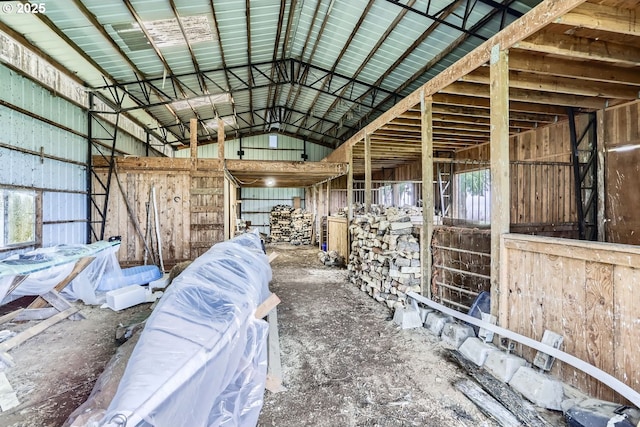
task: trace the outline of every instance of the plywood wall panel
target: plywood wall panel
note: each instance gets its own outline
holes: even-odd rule
[[[502,284],[499,320],[502,326],[539,341],[546,328],[564,336],[563,350],[605,371],[636,390],[640,388],[639,356],[637,350],[640,334],[637,308],[640,304],[640,293],[635,289],[640,281],[640,249],[635,246],[606,244],[563,239],[516,235],[505,235],[502,242],[506,263]],[[557,360],[551,372],[566,382],[598,398],[623,402],[623,398],[586,374]],[[517,352],[531,361],[536,353],[532,350],[519,347]]]

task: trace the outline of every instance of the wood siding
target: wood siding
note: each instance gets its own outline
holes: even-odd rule
[[[640,192],[638,186],[640,171],[640,141],[640,100],[626,105],[612,108],[606,111],[604,117],[604,139],[603,143],[605,163],[605,235],[606,241],[617,243],[640,245],[640,214]]]
[[[640,248],[633,246],[521,235],[504,235],[502,239],[502,267],[499,323],[503,327],[537,340],[541,339],[546,328],[564,336],[563,350],[605,371],[636,390],[640,389],[640,355],[637,351],[637,344],[640,340],[637,311],[640,301],[640,292],[636,291],[640,278]],[[607,400],[622,400],[613,391],[588,375],[568,365],[556,361],[551,373],[566,382],[596,397]],[[536,353],[529,348],[519,348],[517,352],[531,362]]]
[[[113,175],[105,226],[105,237],[120,235],[123,241],[117,255],[122,266],[143,264],[144,258],[144,242],[140,234],[145,235],[149,232],[155,236],[154,220],[151,227],[147,227],[147,204],[153,210],[150,197],[151,187],[155,189],[164,264],[166,269],[179,262],[194,259],[203,253],[215,243],[224,240],[224,177],[218,159],[200,160],[161,158],[116,158],[117,177]],[[103,159],[95,157],[94,168],[102,181],[106,182],[108,169]],[[92,216],[98,218],[97,211],[94,205]],[[99,185],[94,179],[93,185],[97,192]],[[128,213],[127,202],[131,208],[132,216]],[[116,180],[120,181],[122,192]]]

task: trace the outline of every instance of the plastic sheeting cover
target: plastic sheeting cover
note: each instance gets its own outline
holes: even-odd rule
[[[77,260],[81,258],[90,256],[96,258],[65,289],[64,295],[76,299],[80,299],[89,304],[98,304],[96,291],[100,291],[104,283],[104,275],[122,274],[115,254],[119,247],[119,242],[109,242],[102,241],[87,245],[62,245],[39,249],[23,254],[14,256],[0,261],[0,305],[22,296],[31,295],[41,295],[51,290],[71,273]],[[27,276],[14,291],[7,295],[14,280],[18,276]]]
[[[258,233],[248,233],[216,245],[197,259],[173,281],[147,321],[139,341],[131,356],[117,392],[99,425],[106,426],[147,427],[249,426],[255,425],[261,408],[266,377],[266,342],[268,323],[254,318],[255,309],[269,296],[268,284],[271,279],[271,270]]]

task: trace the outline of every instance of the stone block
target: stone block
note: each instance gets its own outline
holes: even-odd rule
[[[461,354],[474,363],[479,366],[483,366],[490,352],[495,352],[499,351],[497,347],[490,343],[486,343],[475,337],[469,337],[458,349]]]
[[[539,372],[529,367],[521,367],[516,372],[508,383],[512,388],[520,393],[526,398],[536,405],[543,408],[559,411],[562,409],[562,403],[564,395],[562,382],[544,373]]]
[[[395,323],[399,325],[403,329],[408,329],[420,327],[422,326],[422,322],[420,317],[420,313],[410,306],[405,308],[398,308],[395,310],[393,319]]]
[[[526,360],[513,354],[504,352],[490,352],[484,364],[484,368],[496,378],[503,382],[508,383],[519,368],[527,365]]]
[[[426,317],[427,319],[428,314],[434,312],[434,309],[422,307],[420,307],[419,310],[421,320],[423,324],[426,322]]]
[[[475,336],[473,328],[467,324],[463,324],[455,322],[451,322],[444,325],[441,335],[441,339],[444,344],[451,347],[457,349],[470,337]]]
[[[453,318],[436,311],[428,314],[424,324],[425,328],[429,329],[434,335],[440,336],[444,327],[446,323],[449,323],[453,321]]]

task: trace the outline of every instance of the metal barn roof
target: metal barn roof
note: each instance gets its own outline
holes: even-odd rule
[[[537,4],[538,0],[289,0],[124,0],[120,2],[106,2],[102,0],[62,0],[46,3],[46,12],[39,14],[0,13],[0,29],[21,35],[33,45],[74,74],[92,89],[141,122],[177,149],[189,144],[189,119],[196,117],[199,121],[198,141],[202,144],[215,141],[217,117],[224,119],[227,139],[271,132],[276,132],[335,148],[396,103]],[[111,94],[115,91],[126,96],[120,105]]]

